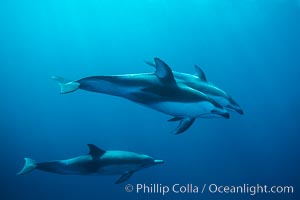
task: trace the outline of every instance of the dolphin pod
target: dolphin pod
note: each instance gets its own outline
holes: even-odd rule
[[[87,77],[76,81],[68,81],[63,78],[55,76],[52,78],[58,81],[60,88],[60,93],[64,94],[73,92],[79,89],[121,97],[142,105],[172,116],[174,117],[168,121],[179,121],[178,125],[172,133],[177,134],[185,132],[194,122],[196,118],[212,118],[216,117],[229,118],[230,116],[227,110],[233,110],[243,115],[243,110],[233,99],[229,94],[207,81],[205,74],[199,67],[195,67],[197,73],[194,75],[173,71],[165,62],[158,58],[154,58],[154,63],[146,62],[148,64],[155,67],[156,71],[152,73],[126,74],[122,75],[98,76]]]
[[[195,66],[196,74],[194,75],[173,71],[165,62],[158,58],[154,58],[154,63],[150,62],[145,62],[156,69],[154,73],[146,73],[88,77],[75,81],[68,81],[63,78],[55,76],[52,78],[58,81],[60,88],[60,93],[64,94],[73,92],[79,89],[121,97],[166,114],[173,116],[169,121],[179,121],[178,125],[172,133],[179,134],[185,132],[194,122],[196,118],[208,118],[215,117],[230,118],[228,111],[234,111],[243,115],[243,110],[230,95],[223,90],[208,81],[203,71],[197,66]],[[164,163],[164,160],[156,160],[147,155],[124,151],[105,151],[92,144],[88,144],[89,150],[88,154],[68,159],[37,163],[37,162],[29,158],[25,158],[25,164],[23,168],[17,175],[21,175],[26,174],[36,169],[42,171],[65,175],[121,175],[119,179],[114,183],[118,184],[127,181],[135,172],[155,165]]]
[[[59,174],[64,175],[121,175],[121,177],[114,183],[118,184],[126,181],[136,172],[142,169],[150,167],[155,165],[164,163],[164,160],[156,160],[151,157],[147,155],[134,153],[135,152],[121,151],[105,151],[92,144],[88,144],[89,150],[88,154],[68,159],[62,160],[58,160],[38,163],[33,160],[29,158],[25,158],[25,164],[23,168],[17,175],[23,175],[29,173],[35,169],[47,172]]]

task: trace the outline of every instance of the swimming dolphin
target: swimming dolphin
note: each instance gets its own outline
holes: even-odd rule
[[[221,105],[227,109],[234,111],[242,115],[244,113],[242,109],[230,95],[223,90],[216,86],[212,83],[208,81],[204,72],[201,68],[196,65],[195,64],[195,69],[196,73],[195,75],[184,73],[173,71],[172,71],[177,82],[181,82],[194,89],[204,93],[216,101]],[[155,64],[149,61],[145,61],[145,63],[151,66],[155,67]]]
[[[187,85],[177,81],[175,79],[171,69],[167,64],[158,58],[154,58],[156,73],[124,74],[126,75],[98,76],[94,76],[81,79],[77,81],[67,81],[60,77],[53,76],[52,78],[58,81],[60,86],[60,92],[63,94],[72,92],[78,89],[107,94],[122,97],[137,103],[164,113],[175,117],[168,121],[180,121],[179,124],[173,132],[174,134],[178,134],[184,132],[192,125],[196,118],[201,117],[203,118],[220,116],[224,118],[229,118],[229,114],[226,109],[214,100],[205,94],[192,88]]]
[[[64,175],[121,175],[121,177],[114,183],[118,184],[126,181],[136,172],[142,169],[156,165],[164,163],[164,160],[155,160],[151,157],[147,155],[124,151],[105,151],[99,148],[92,144],[88,144],[89,150],[88,154],[69,159],[63,160],[58,160],[47,162],[37,163],[33,160],[29,158],[25,158],[25,165],[21,171],[16,175],[21,175],[29,173],[35,169],[48,172]]]

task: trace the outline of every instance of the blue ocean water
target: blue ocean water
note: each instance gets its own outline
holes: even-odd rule
[[[0,4],[0,69],[1,76],[0,135],[1,179],[0,200],[25,199],[212,199],[297,199],[299,184],[299,139],[300,127],[299,123],[300,33],[300,2],[295,0],[193,0],[187,1],[169,0],[120,1],[96,0],[76,1],[66,0],[38,1],[2,0]],[[194,64],[198,64],[205,72],[208,79],[232,95],[245,111],[243,116],[233,113],[230,119],[198,119],[186,133],[179,135],[169,134],[177,124],[166,121],[171,117],[120,98],[82,91],[61,95],[57,85],[50,77],[58,74],[74,81],[85,76],[153,72],[152,68],[144,64],[144,60],[150,60],[157,56],[166,61],[173,70],[194,74]],[[92,143],[106,150],[118,149],[144,153],[159,159],[165,160],[165,164],[137,172],[128,182],[118,185],[113,184],[119,176],[63,176],[36,171],[23,176],[15,176],[24,164],[24,156],[40,161],[68,158],[87,153],[87,143]],[[231,185],[259,185],[294,186],[294,194],[238,194],[186,193],[182,194],[170,193],[164,196],[160,194],[127,193],[123,187],[127,184],[160,184],[170,186],[177,183],[181,185],[191,184],[200,186],[204,184]]]

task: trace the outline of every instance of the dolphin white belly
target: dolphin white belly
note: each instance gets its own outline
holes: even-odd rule
[[[140,167],[139,165],[135,164],[122,164],[120,165],[110,165],[104,166],[99,168],[97,172],[95,172],[96,174],[109,175],[123,174],[133,170],[134,171],[139,169]]]
[[[188,117],[195,118],[200,117],[207,114],[210,114],[214,107],[211,103],[206,101],[201,101],[203,102],[193,102],[189,103],[181,102],[160,102],[153,104],[152,103],[149,107],[169,115],[180,117]]]

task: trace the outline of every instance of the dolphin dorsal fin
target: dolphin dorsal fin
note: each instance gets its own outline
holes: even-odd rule
[[[105,152],[105,151],[92,144],[88,144],[89,150],[90,150],[89,153],[90,155],[98,157],[104,154]]]
[[[176,82],[173,74],[171,69],[165,62],[158,58],[154,58],[156,70],[155,75],[161,80],[165,83],[172,84],[176,84]]]
[[[199,66],[195,65],[194,68],[195,66],[196,76],[197,76],[203,81],[207,82],[207,79],[205,74],[201,68]]]

